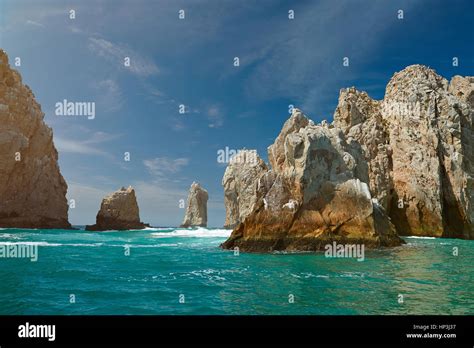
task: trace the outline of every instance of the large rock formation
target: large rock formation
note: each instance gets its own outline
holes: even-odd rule
[[[68,206],[66,198],[67,185],[60,172],[58,164],[58,154],[53,143],[53,137],[52,130],[43,121],[44,115],[31,90],[28,86],[23,84],[20,74],[9,67],[7,54],[0,49],[0,202],[0,227],[39,228],[71,228],[68,219]]]
[[[238,247],[243,251],[262,251],[289,250],[310,251],[323,249],[325,245],[334,241],[341,243],[364,243],[367,247],[394,246],[402,243],[388,217],[381,206],[373,200],[367,184],[368,174],[361,148],[358,143],[347,143],[342,132],[338,129],[327,124],[313,125],[298,109],[294,109],[275,142],[268,150],[269,158],[272,169],[266,172],[258,179],[254,209],[234,230],[231,236],[222,246],[226,248]]]
[[[430,69],[420,65],[413,65],[394,75],[387,86],[383,101],[374,101],[363,92],[358,92],[353,88],[342,90],[334,117],[334,124],[342,129],[348,139],[361,143],[369,168],[371,193],[388,212],[400,235],[410,235],[467,238],[474,238],[474,132],[473,128],[474,110],[474,78],[455,76],[450,83]]]
[[[380,101],[373,100],[364,92],[351,88],[341,90],[332,125],[325,122],[316,126],[296,109],[267,153],[272,169],[258,175],[254,209],[234,230],[230,238],[223,244],[224,248],[238,247],[245,251],[298,250],[317,250],[329,241],[335,240],[343,243],[358,241],[368,246],[388,246],[401,244],[396,234],[474,239],[474,77],[454,76],[450,82],[425,66],[413,65],[395,74],[387,85],[384,99]]]
[[[86,230],[93,231],[120,230],[142,229],[150,225],[140,222],[139,209],[134,189],[131,187],[126,188],[122,187],[121,189],[104,198],[96,218],[96,224],[92,225],[86,226]]]
[[[193,226],[207,227],[207,210],[208,192],[204,189],[197,183],[193,182],[190,188],[187,201],[186,213],[181,227],[195,227]]]
[[[226,212],[225,228],[233,228],[245,219],[252,211],[256,202],[257,184],[259,179],[268,169],[264,161],[260,158],[255,150],[240,150],[236,155],[232,157],[226,169],[222,182],[224,189],[224,196]]]

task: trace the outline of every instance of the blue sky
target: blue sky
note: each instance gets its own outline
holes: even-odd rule
[[[181,223],[184,212],[179,206],[179,199],[185,199],[192,180],[199,181],[209,192],[209,226],[222,226],[225,216],[221,183],[225,165],[217,162],[217,151],[221,149],[255,148],[266,161],[266,147],[272,143],[288,116],[288,104],[294,104],[315,121],[332,118],[340,88],[355,86],[377,99],[383,98],[385,85],[394,73],[411,64],[426,64],[449,79],[454,75],[474,75],[473,2],[469,0],[436,1],[358,0],[294,1],[242,0],[238,1],[210,0],[45,1],[0,0],[0,47],[6,50],[12,62],[15,57],[21,57],[20,71],[24,80],[33,90],[46,115],[45,120],[53,129],[62,172],[69,186],[68,197],[76,199],[76,208],[69,210],[72,224],[93,224],[102,197],[122,186],[133,185],[137,192],[142,220],[156,225],[167,226]],[[55,116],[55,104],[63,100],[96,102],[96,118]],[[350,57],[350,67],[342,66],[343,57]],[[131,67],[124,67],[124,57],[131,57]],[[290,8],[295,11],[295,20],[287,19]],[[452,57],[458,57],[460,66],[452,67]],[[186,114],[179,114],[179,104],[186,105]],[[234,57],[240,57],[240,67],[234,67]],[[130,152],[131,161],[124,161],[124,152]],[[180,9],[185,10],[185,19],[178,19]],[[70,9],[75,10],[76,19],[70,19]],[[403,20],[398,19],[398,10],[403,10]]]

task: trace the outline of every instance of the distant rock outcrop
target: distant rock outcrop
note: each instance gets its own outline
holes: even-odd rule
[[[230,238],[223,245],[224,249],[238,247],[243,251],[262,251],[287,250],[310,251],[323,249],[325,245],[334,241],[341,243],[365,243],[368,247],[395,246],[402,243],[383,208],[373,201],[367,184],[368,176],[360,145],[347,143],[342,132],[338,129],[327,125],[313,125],[298,109],[294,109],[290,118],[285,124],[280,134],[268,150],[272,170],[267,171],[258,179],[255,208],[234,230]]]
[[[224,228],[233,228],[245,219],[252,211],[256,202],[257,184],[259,179],[268,169],[264,161],[260,158],[255,150],[240,150],[230,161],[226,169],[222,182],[224,189],[224,196],[226,211],[226,218]]]
[[[344,243],[360,242],[369,247],[398,245],[402,242],[397,235],[411,235],[474,239],[474,77],[454,76],[450,83],[425,66],[413,65],[395,74],[387,85],[384,99],[380,101],[373,100],[364,92],[351,88],[341,90],[333,124],[315,125],[296,108],[268,152],[271,169],[258,176],[254,207],[248,216],[237,225],[229,239],[223,244],[224,248],[239,247],[242,251],[317,250],[332,240]]]
[[[0,49],[0,227],[15,228],[72,228],[68,221],[67,185],[60,172],[58,164],[58,154],[54,145],[52,130],[43,122],[44,115],[30,88],[22,83],[22,78],[18,72],[10,68],[7,55],[4,51]]]
[[[150,226],[141,222],[140,223],[139,209],[134,189],[131,187],[126,188],[122,187],[121,189],[104,198],[102,201],[101,206],[96,218],[96,224],[92,225],[86,226],[86,230],[91,231],[122,230],[143,229]]]
[[[207,210],[208,192],[204,189],[197,183],[193,182],[190,188],[187,201],[187,205],[184,220],[181,227],[195,227],[193,226],[207,227]]]

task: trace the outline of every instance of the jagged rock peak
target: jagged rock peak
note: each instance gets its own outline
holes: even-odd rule
[[[412,95],[412,100],[418,93],[430,93],[433,91],[442,90],[446,91],[448,87],[448,81],[444,78],[436,73],[436,71],[424,65],[411,65],[394,74],[386,86],[385,97],[384,99],[403,100],[408,94]]]
[[[310,124],[310,120],[297,108],[293,108],[292,113],[290,117],[284,124],[282,129],[280,133],[273,144],[268,147],[268,158],[271,166],[273,170],[278,171],[282,168],[284,160],[284,149],[286,137],[288,134],[297,132],[302,128],[306,127]]]

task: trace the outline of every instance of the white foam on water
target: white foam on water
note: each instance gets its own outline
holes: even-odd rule
[[[43,242],[0,242],[0,245],[7,245],[5,246],[12,245],[29,245],[46,246],[61,246],[62,244],[53,243]]]
[[[169,230],[170,231],[174,229],[173,227],[162,227],[158,228],[154,227],[146,227],[143,229],[132,229],[128,231],[165,231]]]
[[[151,233],[152,236],[156,238],[164,238],[181,237],[192,238],[221,237],[225,238],[229,237],[233,230],[221,229],[209,229],[200,227],[196,229],[177,229],[171,232],[165,232]]]
[[[436,239],[436,237],[432,237],[418,236],[406,236],[406,238],[421,239]]]
[[[2,233],[4,234],[0,234],[0,238],[11,239],[21,239],[18,235],[6,233]]]
[[[151,248],[170,247],[180,246],[180,243],[174,243],[168,244],[165,243],[161,244],[148,244],[150,245],[142,244],[133,245],[135,244],[129,244],[118,245],[116,244],[112,245],[108,245],[106,246],[118,247],[122,247],[139,248]]]
[[[94,247],[98,247],[103,245],[103,243],[86,244],[82,243],[63,243],[65,244],[59,243],[38,242],[0,242],[0,245],[30,245],[45,246],[54,247],[65,246]]]
[[[90,244],[84,243],[71,243],[73,244],[68,243],[66,244],[58,244],[61,246],[76,246],[83,247],[81,246],[92,247],[99,247],[105,245],[102,243],[96,243]]]

